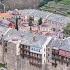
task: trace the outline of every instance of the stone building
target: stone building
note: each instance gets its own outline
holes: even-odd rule
[[[17,62],[19,62],[19,55],[20,57],[19,53],[19,49],[20,41],[14,41],[16,40],[12,41],[9,41],[7,44],[7,63],[6,61],[7,65],[7,70],[21,70],[20,64]],[[19,64],[19,66],[17,65]]]
[[[52,66],[52,70],[70,70],[70,48],[69,50],[70,44],[69,45],[70,41],[70,38],[67,38],[63,40],[57,39],[52,40],[51,44],[49,45],[52,46],[52,61],[51,62]]]
[[[4,52],[6,53],[5,60],[5,64],[7,65],[7,69],[10,70],[21,70],[19,69],[24,70],[29,70],[27,69],[34,70],[42,70],[40,69],[45,70],[46,70],[46,65],[48,64],[46,56],[47,55],[49,54],[46,52],[46,48],[47,48],[50,41],[51,41],[52,37],[48,37],[36,34],[35,37],[33,33],[27,32],[23,32],[19,30],[20,31],[14,30],[16,29],[11,29],[4,37],[4,43],[6,47],[4,48],[8,51]],[[51,55],[47,58],[50,60],[52,59],[49,59]]]
[[[4,40],[4,37],[10,29],[5,27],[0,26],[0,63],[3,63],[4,65],[4,56],[3,58],[4,54],[4,42],[3,44]]]

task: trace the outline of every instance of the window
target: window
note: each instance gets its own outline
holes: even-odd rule
[[[33,55],[34,56],[35,56],[34,52]]]
[[[50,51],[50,48],[48,48],[48,51]]]
[[[55,67],[57,67],[57,63],[56,62]]]
[[[45,59],[44,62],[45,64]]]
[[[29,54],[30,56],[30,51]]]
[[[45,58],[45,53],[44,56]]]
[[[27,55],[27,50],[26,53]]]
[[[53,65],[56,69],[57,66],[57,63],[52,63],[52,67]]]
[[[7,46],[7,42],[6,41],[5,46]]]
[[[49,60],[48,61],[49,63]]]
[[[68,68],[69,64],[69,63],[66,64]]]
[[[5,52],[7,52],[7,48],[5,48]]]
[[[49,57],[49,54],[48,55]]]
[[[51,29],[54,31],[57,29],[53,28]]]
[[[44,51],[45,53],[45,48]]]
[[[40,53],[40,50],[39,51]]]
[[[29,52],[27,52],[27,55],[29,55]]]
[[[38,53],[37,56],[38,58]]]
[[[61,61],[62,66],[63,65],[63,61]]]
[[[28,46],[28,49],[30,49],[30,46]]]
[[[32,56],[32,53],[29,54]]]

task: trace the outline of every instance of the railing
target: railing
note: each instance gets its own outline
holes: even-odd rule
[[[30,49],[26,48],[22,48],[19,50],[24,51],[30,51]]]
[[[59,61],[60,60],[59,56],[53,56],[52,54],[52,59],[55,60]]]
[[[65,63],[69,63],[70,65],[70,59],[68,60],[67,60],[63,58],[64,59],[60,58],[62,56],[52,56],[52,60],[56,61],[54,60]]]
[[[38,59],[41,60],[42,58],[40,55],[36,56],[30,55],[30,58],[38,60]]]
[[[29,61],[30,64],[38,67],[42,67],[42,63],[36,63]]]

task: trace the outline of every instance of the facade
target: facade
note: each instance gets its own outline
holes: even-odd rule
[[[16,29],[9,29],[5,32],[3,32],[3,36],[4,34],[3,38],[0,36],[2,39],[0,39],[1,40],[0,45],[1,43],[1,50],[0,59],[0,63],[4,63],[6,66],[8,70],[29,70],[27,69],[34,70],[70,70],[70,50],[69,45],[70,47],[69,41],[70,43],[70,38],[63,39],[63,40],[56,38],[51,39],[53,38],[49,36],[40,35],[38,34],[34,34],[30,32],[24,32],[20,30],[17,31]],[[4,29],[6,30],[5,27]]]
[[[0,63],[4,63],[4,57],[3,59],[4,53],[3,54],[4,50],[4,46],[2,45],[4,45],[3,41],[4,43],[4,39],[3,38],[7,33],[10,29],[5,27],[0,26]]]
[[[69,37],[65,39],[60,39],[56,38],[57,34],[59,38],[59,36],[58,31],[62,31],[61,32],[63,31],[58,29],[62,29],[64,26],[65,23],[66,25],[69,21],[68,22],[66,21],[69,20],[64,17],[60,17],[56,15],[53,15],[51,12],[51,15],[48,15],[46,14],[48,18],[48,20],[46,19],[43,23],[40,28],[40,32],[42,29],[43,34],[39,32],[38,34],[38,30],[37,26],[33,26],[32,29],[34,31],[30,32],[29,30],[30,26],[29,28],[28,23],[27,17],[25,17],[21,16],[23,21],[21,22],[25,28],[24,29],[24,30],[19,28],[19,30],[7,28],[3,26],[0,26],[0,63],[1,63],[5,64],[8,70],[70,70],[70,39]],[[48,32],[52,32],[51,36],[53,36],[53,38],[47,35],[45,36],[44,32],[48,34]],[[54,16],[56,16],[58,21],[59,22],[51,21],[49,20],[53,20],[52,17],[56,20]],[[46,16],[42,16],[43,12],[39,12],[43,18],[44,17]],[[35,11],[34,9],[34,12],[30,13],[33,14],[34,14]],[[27,11],[28,14],[29,12],[28,10],[24,10]],[[57,30],[54,29],[55,26]],[[61,23],[66,22],[63,24]],[[38,12],[37,9],[36,12]],[[59,19],[62,18],[61,20]],[[55,34],[54,36],[52,35]],[[64,20],[65,18],[66,20]],[[48,28],[49,26],[49,30]],[[51,29],[52,27],[52,31]],[[49,16],[51,17],[48,17]]]
[[[69,48],[70,44],[69,46],[70,38],[69,38],[62,40],[58,39],[54,39],[52,42],[51,47],[52,45],[52,62],[51,60],[52,68],[54,70],[70,70],[70,52]]]
[[[32,44],[30,41],[29,43],[24,42],[24,40],[21,42],[21,51],[20,51],[21,53],[20,53],[24,60],[24,61],[26,60],[28,62],[26,63],[28,65],[29,68],[28,69],[30,69],[30,70],[46,70],[47,68],[46,68],[46,64],[49,64],[47,62],[46,56],[48,53],[46,53],[46,49],[49,42],[51,41],[52,38],[51,37],[47,37],[46,40],[44,38],[40,39],[40,42],[39,43],[37,39],[33,40]],[[43,44],[41,44],[43,41],[41,40],[44,39],[46,41]],[[28,70],[25,68],[25,70]],[[36,38],[36,37],[35,37]],[[37,41],[37,42],[36,41]],[[42,42],[41,41],[42,41]],[[35,43],[34,43],[35,42]],[[38,42],[38,43],[37,42]],[[33,43],[34,43],[34,44]]]
[[[14,30],[16,29],[11,29],[4,37],[4,41],[6,53],[5,51],[4,55],[5,53],[4,59],[6,66],[7,64],[7,69],[10,70],[21,70],[19,69],[24,70],[29,70],[27,69],[34,70],[42,70],[40,69],[45,70],[46,70],[46,64],[48,64],[46,57],[46,55],[49,53],[46,52],[46,48],[47,48],[50,41],[51,41],[52,37],[48,37],[40,35],[37,35],[33,36],[35,35],[29,32],[25,32],[21,33],[23,32],[19,30],[20,31]]]
[[[18,53],[20,53],[19,49],[20,43],[22,41],[11,41],[7,42],[7,63],[6,61],[7,66],[7,70],[21,70],[20,63],[19,65],[20,61],[19,63],[20,59],[20,56],[19,58],[20,54]]]
[[[20,65],[21,67],[20,63],[21,65],[20,54],[20,47],[19,49],[21,40],[20,38],[22,38],[18,36],[21,34],[17,34],[20,32],[18,31],[14,29],[15,30],[11,29],[4,37],[4,49],[7,51],[4,51],[4,55],[5,53],[4,57],[4,61],[6,65],[7,69],[8,70],[21,70],[21,69]]]

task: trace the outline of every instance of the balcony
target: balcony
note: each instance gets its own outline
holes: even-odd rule
[[[20,50],[21,49],[23,51],[30,51],[30,47],[28,46],[21,46]]]
[[[37,61],[33,62],[35,61],[29,61],[30,64],[35,66],[38,67],[42,67],[42,63]]]
[[[60,62],[69,63],[70,65],[70,61],[68,60],[69,61],[62,59],[61,58]]]
[[[52,54],[59,55],[59,54],[58,50],[52,50]]]
[[[30,49],[24,48],[23,51],[30,51]]]
[[[59,56],[55,55],[56,56],[52,55],[52,59],[54,60],[58,60],[59,61],[60,60]]]
[[[65,57],[59,56],[52,56],[52,60],[56,61],[54,60],[61,62],[62,63],[66,63],[70,64],[70,59],[67,60]]]
[[[38,56],[36,55],[32,56],[34,55],[30,55],[30,58],[38,60],[38,59],[41,60],[42,58],[39,54]]]
[[[52,63],[52,66],[57,67],[57,63]]]
[[[30,56],[30,52],[28,51],[22,51],[24,50],[20,51],[20,55],[23,57],[25,57],[29,58]]]

